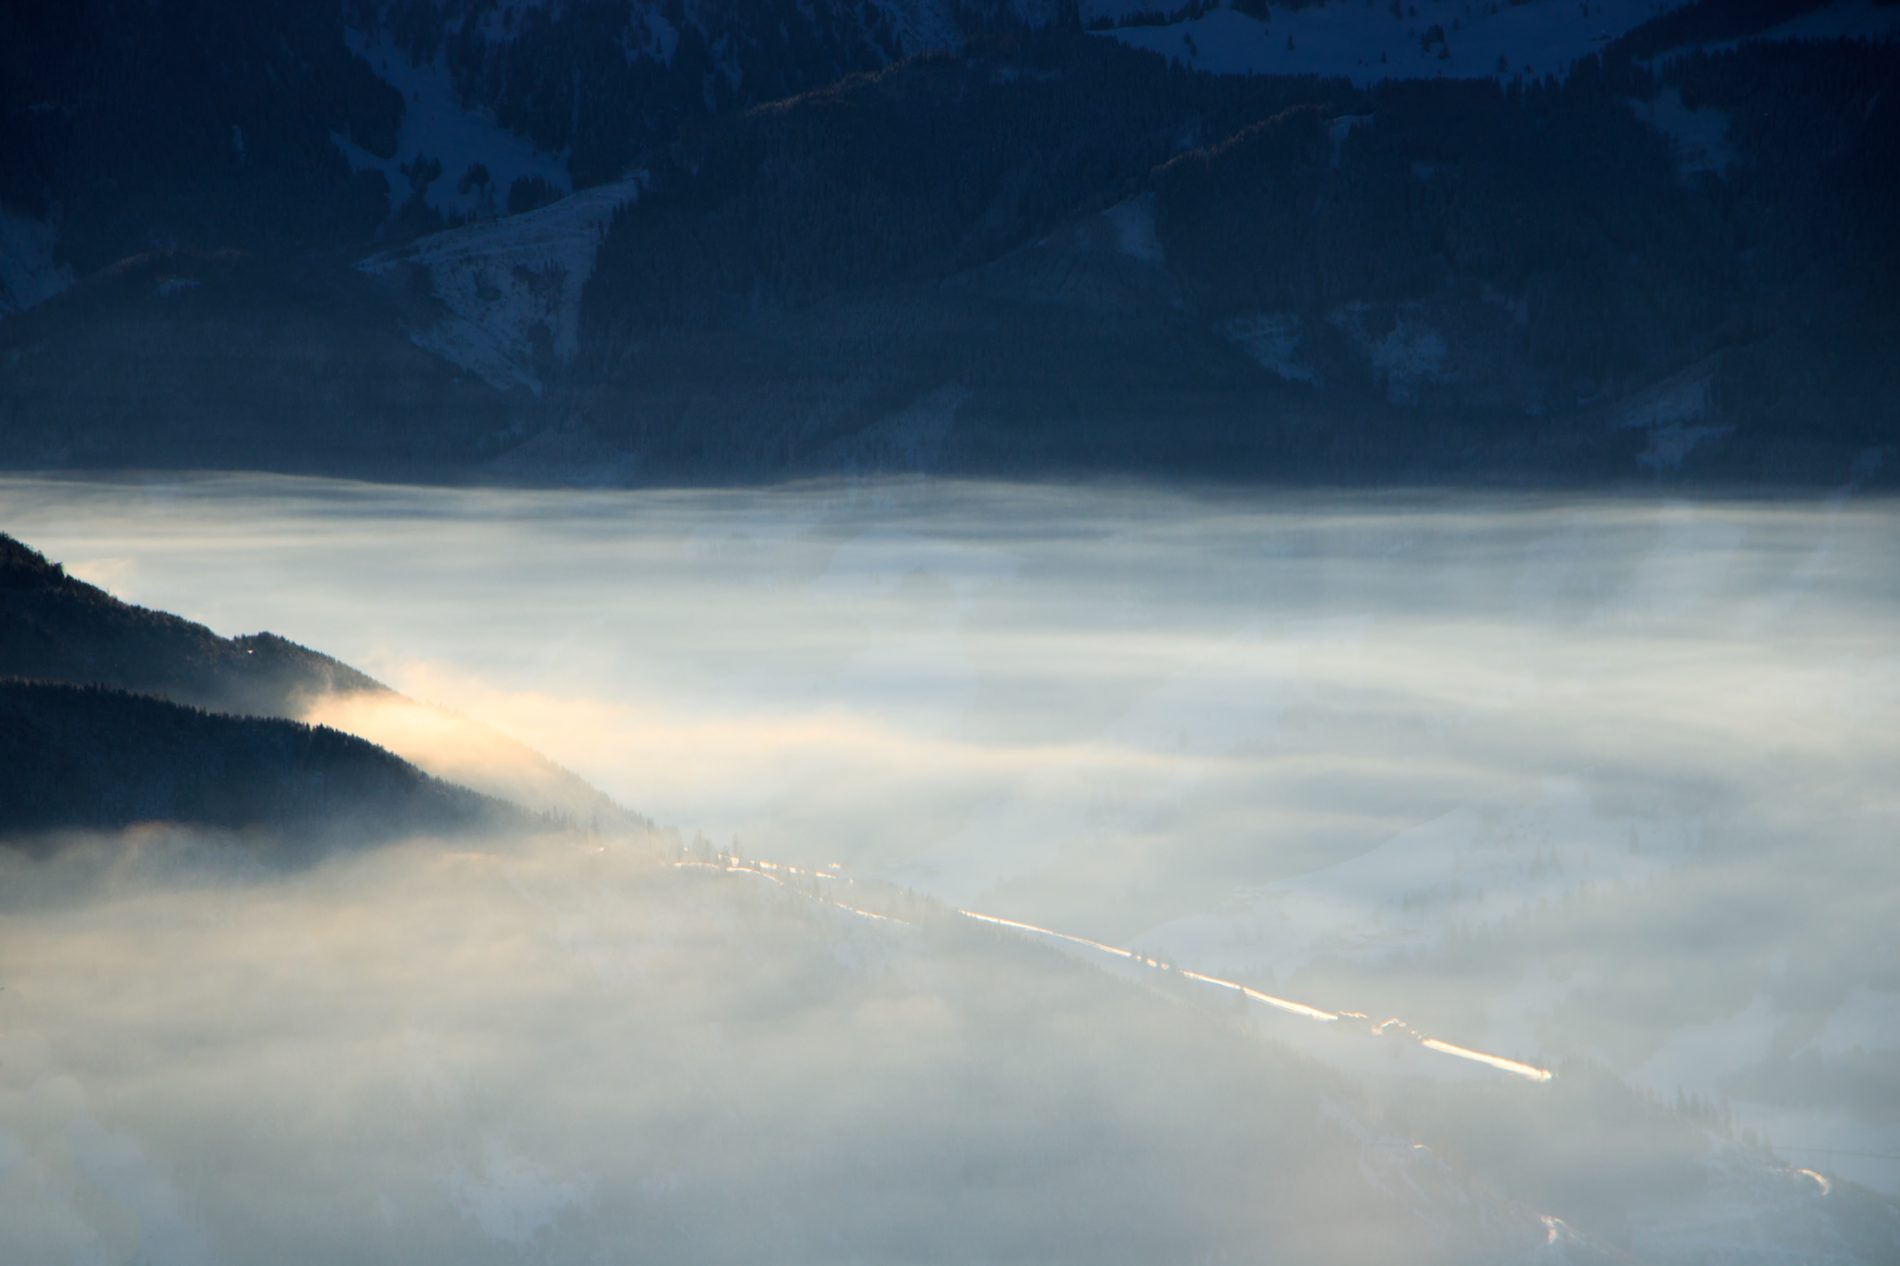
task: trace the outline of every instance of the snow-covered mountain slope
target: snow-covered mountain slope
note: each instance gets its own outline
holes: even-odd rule
[[[732,43],[716,70],[730,78],[740,75],[742,52],[736,45],[764,40],[763,29],[776,25],[778,39],[794,39],[791,28],[800,25],[845,32],[851,37],[881,44],[888,53],[901,56],[956,49],[972,36],[991,29],[1034,29],[1060,21],[1063,6],[1056,0],[869,0],[858,6],[828,0],[795,7],[758,3],[749,14],[711,0],[615,0],[601,9],[620,34],[617,50],[629,60],[671,66],[681,54],[682,42]],[[440,0],[397,1],[378,5],[377,24],[399,33],[413,46],[443,38],[501,46],[525,43],[573,18],[557,0],[463,0],[455,14],[444,15]]]
[[[1140,448],[1145,417],[1200,416],[1208,468],[1230,469],[1234,450],[1257,444],[1284,462],[1412,463],[1412,443],[1443,459],[1503,450],[1644,476],[1713,471],[1775,432],[1804,407],[1790,391],[1806,365],[1828,365],[1857,405],[1829,415],[1854,433],[1839,476],[1883,443],[1873,423],[1892,290],[1878,283],[1892,238],[1875,230],[1893,108],[1878,86],[1893,56],[1880,48],[1765,43],[1651,72],[1613,56],[1581,75],[1523,83],[1382,81],[1367,89],[1281,78],[1174,76],[1106,38],[1048,39],[1035,49],[910,65],[720,123],[655,174],[657,197],[631,209],[605,245],[584,312],[576,376],[589,394],[563,422],[615,445],[638,445],[648,471],[714,443],[742,462],[777,451],[757,431],[775,431],[804,464],[851,451],[850,435],[939,468],[978,470],[983,449]],[[921,400],[959,399],[927,445],[882,444]],[[1769,293],[1815,285],[1803,241],[1818,242],[1839,283],[1780,302]],[[1793,115],[1838,140],[1840,162],[1792,141]],[[1000,134],[990,121],[1016,112],[1044,121],[1042,132]],[[1732,479],[1785,475],[1807,459],[1794,451]],[[1789,214],[1813,229],[1768,231]],[[1799,308],[1830,329],[1788,321]]]
[[[352,359],[393,328],[436,358],[426,370],[373,371],[365,389],[425,398],[447,374],[507,417],[458,456],[462,466],[506,456],[505,476],[605,482],[898,468],[993,473],[1032,464],[1329,478],[1564,469],[1568,476],[1852,483],[1890,477],[1895,289],[1882,181],[1895,163],[1891,48],[1752,38],[1747,16],[1718,6],[1674,8],[1568,76],[1448,79],[1185,75],[1115,39],[1163,28],[1020,33],[1050,14],[1005,4],[905,6],[916,32],[956,32],[965,52],[906,60],[865,33],[874,10],[803,10],[475,4],[453,18],[419,0],[336,21],[299,6],[297,39],[322,55],[292,77],[262,16],[225,33],[245,54],[230,70],[221,44],[193,25],[141,61],[147,9],[128,10],[113,65],[156,79],[141,111],[97,100],[63,133],[45,121],[72,103],[83,58],[24,82],[17,171],[54,177],[7,226],[6,286],[33,295],[150,246],[230,248],[306,273],[366,260],[385,309],[347,331]],[[57,319],[16,336],[35,351],[0,363],[0,398],[18,402],[15,462],[78,461],[89,433],[139,411],[168,448],[204,414],[190,392],[139,386],[233,374],[262,417],[310,408],[300,377],[189,339],[119,345],[141,367],[76,384],[52,367],[86,362],[83,322]],[[1558,28],[1611,10],[1549,1],[1457,14],[1452,41],[1545,15]],[[1274,7],[1268,22],[1393,23],[1376,5]],[[410,463],[419,447],[405,429],[370,427],[353,462]],[[182,270],[153,295],[185,315],[208,308]],[[116,200],[65,196],[110,177],[130,191]],[[1257,23],[1247,7],[1209,9],[1194,21]],[[648,196],[606,215],[637,171]],[[254,113],[271,73],[285,110]],[[208,102],[177,97],[183,79],[205,80]],[[41,429],[54,408],[79,444]],[[1798,21],[1772,30],[1820,31],[1820,8]],[[374,356],[414,366],[409,343]]]
[[[78,277],[147,250],[240,248],[272,253],[374,248],[463,222],[536,207],[576,189],[621,181],[696,119],[806,91],[914,55],[955,50],[977,36],[1049,26],[1062,12],[1058,0],[773,0],[735,5],[692,0],[643,0],[575,5],[536,0],[389,0],[333,6],[278,0],[238,5],[206,0],[155,7],[135,0],[101,0],[96,5],[10,9],[0,16],[0,121],[9,141],[0,176],[0,317],[46,297],[64,268]]]
[[[522,387],[539,397],[543,388],[541,373],[572,360],[577,350],[581,300],[600,244],[616,210],[638,196],[642,181],[633,179],[584,190],[539,209],[436,233],[361,261],[357,268],[403,291],[412,272],[424,273],[433,301],[404,324],[416,344],[478,375],[498,391]]]
[[[392,214],[414,198],[448,218],[492,217],[514,204],[572,192],[572,182],[562,156],[537,150],[530,141],[497,125],[490,111],[464,103],[440,60],[419,66],[403,54],[387,33],[347,32],[350,48],[373,69],[377,77],[401,94],[404,112],[392,153],[373,154],[344,134],[332,132],[332,139],[349,161],[352,172],[374,172],[385,180]]]
[[[882,0],[861,6],[747,7],[637,0],[584,15],[538,0],[507,0],[469,5],[450,19],[425,0],[421,5],[386,4],[371,26],[345,32],[351,50],[403,97],[404,109],[394,151],[375,154],[339,132],[332,137],[356,171],[376,171],[387,181],[392,212],[415,197],[446,218],[490,217],[572,192],[575,132],[598,130],[606,120],[578,116],[608,111],[614,126],[650,141],[664,140],[667,110],[709,113],[825,82],[849,70],[873,68],[899,57],[954,50],[989,26],[1044,26],[1055,18],[1054,1],[990,6],[957,0]],[[555,73],[571,74],[572,117],[560,121],[517,94],[511,80],[528,69],[542,77],[550,71],[548,51],[584,34],[611,37],[622,60],[604,67],[609,78],[623,80],[610,100],[573,65],[556,66]],[[581,172],[595,180],[604,174],[582,146]]]
[[[624,0],[581,7],[539,0],[472,0],[449,16],[435,0],[391,0],[377,8],[373,34],[394,43],[408,63],[445,75],[459,97],[546,152],[562,155],[577,187],[617,179],[670,139],[682,122],[795,94],[911,56],[956,51],[974,36],[1049,26],[1062,15],[1060,0],[817,0],[760,0],[738,5],[699,0]]]

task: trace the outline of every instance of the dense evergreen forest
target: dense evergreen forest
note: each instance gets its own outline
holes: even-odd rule
[[[115,829],[143,822],[171,822],[247,833],[250,844],[272,856],[301,856],[325,846],[378,842],[417,832],[533,827],[540,819],[501,801],[432,778],[385,750],[348,734],[291,720],[305,700],[341,692],[393,697],[384,687],[346,665],[270,634],[228,639],[176,616],[119,602],[11,537],[0,535],[0,843],[38,849],[56,843],[48,833]]]
[[[58,296],[0,321],[0,460],[17,467],[222,466],[437,480],[694,483],[895,469],[968,474],[1146,474],[1269,481],[1686,481],[1745,486],[1857,486],[1894,477],[1900,273],[1894,214],[1900,138],[1900,45],[1759,37],[1818,7],[1806,0],[1681,5],[1553,74],[1368,80],[1202,74],[1085,29],[1076,8],[943,1],[927,29],[899,28],[888,7],[764,6],[758,12],[611,6],[357,5],[326,19],[268,4],[214,32],[208,4],[146,8],[102,2],[55,13],[8,14],[0,108],[18,142],[0,162],[0,203],[59,226],[52,258],[75,282]],[[535,174],[454,157],[411,116],[432,91]],[[618,189],[606,220],[573,209],[597,188]]]
[[[1711,428],[1691,467],[1714,479],[1836,478],[1893,439],[1900,273],[1892,215],[1900,102],[1880,88],[1900,74],[1896,51],[1864,45],[1760,45],[1675,59],[1664,74],[1617,48],[1558,82],[1390,82],[1359,93],[1338,84],[1194,77],[1110,45],[1053,34],[1002,41],[964,59],[912,64],[734,119],[681,151],[655,192],[622,210],[587,297],[596,424],[649,453],[676,445],[698,463],[716,414],[661,392],[683,330],[730,330],[730,373],[759,373],[761,396],[793,402],[850,372],[897,379],[831,427],[843,433],[946,381],[973,393],[959,420],[970,467],[1007,469],[1030,446],[1090,466],[1182,465],[1325,477],[1494,471],[1598,478],[1642,470],[1644,393],[1687,371],[1698,394],[1679,419]],[[1147,198],[1164,304],[1124,281],[1108,317],[1135,337],[1090,333],[1102,305],[1070,301],[1041,274],[1014,280],[1027,315],[994,300],[945,315],[945,291],[1011,270],[1060,226],[1132,198]],[[1631,106],[1663,96],[1728,120],[1723,170],[1691,170],[1669,138]],[[1243,357],[1210,345],[1249,322],[1275,326],[1289,347],[1277,372],[1242,374]],[[847,322],[853,305],[884,314],[888,325],[845,357],[809,346],[808,323]],[[1158,451],[1142,420],[1172,426],[1174,449]],[[727,408],[757,428],[772,405]],[[1092,263],[1074,251],[1062,279]]]
[[[277,719],[217,714],[110,688],[0,680],[0,843],[40,850],[57,843],[51,833],[122,828],[151,821],[247,832],[254,847],[277,859],[313,854],[324,847],[378,843],[417,833],[531,826],[531,817],[505,804],[430,778],[383,749],[338,731]]]
[[[71,684],[105,686],[216,711],[280,717],[292,714],[300,697],[359,691],[387,692],[378,682],[335,660],[270,634],[225,639],[201,625],[170,614],[128,604],[77,578],[15,538],[0,534],[0,673],[15,677]]]

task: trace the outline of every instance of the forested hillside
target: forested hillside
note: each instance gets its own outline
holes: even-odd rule
[[[295,716],[303,700],[336,692],[388,692],[378,682],[335,660],[268,633],[226,640],[203,626],[170,614],[124,603],[74,576],[17,540],[0,533],[0,674],[16,678],[108,688],[162,697],[184,705],[214,711],[278,717]]]
[[[733,119],[678,154],[647,196],[621,210],[587,293],[576,414],[607,440],[675,473],[796,464],[936,398],[956,401],[934,458],[970,472],[1010,471],[1037,453],[1054,465],[1328,477],[1567,473],[1586,478],[1688,473],[1724,480],[1863,478],[1894,438],[1895,362],[1879,350],[1900,338],[1900,274],[1890,217],[1900,105],[1881,89],[1900,69],[1891,46],[1762,44],[1680,57],[1660,71],[1617,49],[1559,82],[1388,82],[1360,92],[1336,83],[1196,77],[1100,43],[1052,33],[901,68]],[[1686,120],[1717,138],[1698,150],[1670,132]]]
[[[1893,211],[1900,152],[1900,53],[1887,7],[1796,1],[1652,6],[1654,21],[1606,28],[1559,71],[1424,57],[1338,75],[1203,73],[1182,49],[1130,47],[1129,31],[1274,31],[1272,14],[1210,4],[1175,13],[965,2],[724,8],[672,0],[623,4],[357,3],[327,18],[263,5],[213,32],[203,3],[152,9],[101,2],[55,15],[10,15],[4,113],[16,138],[0,176],[0,278],[20,310],[0,321],[0,459],[16,468],[217,465],[414,479],[600,483],[751,480],[890,469],[978,474],[1143,473],[1272,481],[1507,480],[1857,486],[1894,477],[1900,279]],[[1583,28],[1542,0],[1412,37],[1428,50],[1483,38],[1570,49]],[[1350,41],[1400,20],[1335,4],[1281,11]]]
[[[292,720],[313,700],[334,696],[398,699],[378,683],[348,666],[268,633],[228,640],[180,617],[119,602],[9,536],[0,539],[0,838],[40,848],[47,832],[115,829],[141,822],[160,821],[259,833],[256,843],[275,852],[390,839],[412,832],[531,826],[531,815],[502,802],[434,779],[387,751],[352,735]]]
[[[267,632],[228,638],[178,616],[126,603],[75,577],[12,537],[0,533],[0,678],[91,687],[163,700],[194,711],[334,726],[389,748],[439,778],[571,823],[645,830],[651,826],[572,774],[516,741],[464,717],[409,699],[345,664]],[[219,738],[238,745],[267,731],[244,730]],[[66,695],[35,704],[45,713]]]
[[[374,843],[417,833],[530,827],[534,820],[514,807],[430,778],[385,750],[341,732],[281,720],[220,715],[122,691],[15,680],[0,685],[0,843],[36,849],[53,845],[48,833],[122,828],[143,822],[163,822],[255,833],[254,843],[269,855],[286,858],[329,846]]]

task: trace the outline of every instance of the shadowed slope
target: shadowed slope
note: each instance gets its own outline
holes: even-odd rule
[[[583,781],[524,746],[475,722],[408,699],[348,665],[269,633],[225,639],[202,625],[169,614],[121,602],[10,537],[0,534],[0,674],[46,682],[102,686],[215,712],[331,723],[391,750],[434,775],[542,811],[596,824],[645,825]]]
[[[264,833],[295,851],[319,845],[376,842],[415,832],[530,826],[531,816],[509,805],[429,777],[390,753],[351,735],[283,720],[226,716],[117,690],[15,681],[0,683],[0,840],[21,841],[45,831],[115,829],[150,820]]]

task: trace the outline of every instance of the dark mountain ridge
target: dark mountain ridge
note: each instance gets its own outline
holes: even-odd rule
[[[390,692],[375,680],[331,658],[268,633],[228,639],[179,616],[121,602],[13,538],[0,533],[0,670],[12,677],[72,685],[99,686],[136,694],[153,695],[200,710],[265,717],[293,718],[306,698],[341,692]]]
[[[0,838],[31,848],[46,847],[53,832],[117,829],[151,820],[248,833],[273,857],[302,856],[325,846],[385,840],[420,831],[527,828],[538,821],[514,805],[432,778],[388,751],[346,733],[289,719],[307,699],[336,693],[390,695],[384,686],[343,664],[268,633],[227,640],[176,616],[119,602],[12,538],[0,534],[0,820]]]
[[[256,850],[278,861],[311,858],[326,848],[378,843],[421,832],[452,834],[473,831],[521,830],[552,825],[506,803],[430,777],[380,747],[335,730],[273,718],[229,716],[105,687],[0,679],[0,844],[39,852],[57,845],[60,832],[116,830],[150,821],[241,833]]]
[[[376,224],[332,208],[323,240],[225,230],[209,215],[178,243],[0,323],[0,460],[14,467],[219,466],[442,480],[611,483],[726,482],[885,470],[1009,476],[1134,474],[1279,482],[1669,482],[1769,488],[1880,484],[1895,477],[1900,255],[1893,213],[1900,175],[1900,44],[1764,38],[1813,3],[1681,6],[1554,76],[1373,81],[1202,74],[1078,29],[1062,5],[1027,18],[977,4],[937,5],[933,38],[882,31],[888,9],[809,6],[780,32],[702,11],[663,56],[664,8],[529,7],[356,6],[343,27],[312,32],[311,74],[356,105],[307,107],[385,171],[393,210]],[[545,208],[501,217],[472,168],[462,188],[408,151],[410,105],[374,106],[391,75],[418,99],[448,82],[476,124],[574,159]],[[84,129],[41,137],[44,173],[97,148]],[[632,20],[610,75],[587,77],[608,27]],[[729,85],[688,109],[669,95],[699,82]],[[689,76],[700,38],[723,70]],[[374,174],[328,177],[339,193]]]
[[[415,703],[346,664],[267,632],[228,639],[175,615],[121,602],[11,537],[0,533],[0,678],[10,682],[13,760],[0,784],[0,829],[105,828],[178,813],[183,821],[228,828],[289,826],[318,835],[387,838],[415,830],[568,824],[642,831],[652,826],[538,754],[465,718]],[[406,758],[312,718],[336,718],[399,747],[415,742]],[[230,793],[229,808],[220,807],[219,786]]]
[[[788,95],[980,34],[1056,21],[1062,6],[1052,0],[748,0],[743,5],[647,0],[553,4],[506,0],[246,0],[85,0],[7,5],[0,19],[0,204],[56,224],[55,259],[81,277],[128,256],[168,250],[246,249],[272,255],[333,250],[360,253],[477,215],[538,204],[573,189],[615,180],[691,119]],[[511,180],[502,149],[531,146],[550,161]]]
[[[1900,73],[1900,51],[1868,45],[1763,45],[1679,57],[1663,71],[1607,54],[1558,81],[1346,84],[1194,77],[1099,42],[1049,32],[896,69],[713,124],[618,215],[587,291],[566,425],[639,459],[655,480],[831,467],[854,438],[903,429],[930,400],[953,399],[922,453],[895,462],[973,474],[1141,471],[1267,479],[1543,478],[1833,484],[1875,476],[1895,437],[1892,342],[1900,336],[1900,259],[1890,221],[1900,108],[1880,87]],[[1726,121],[1727,167],[1703,172],[1642,110],[1663,99]],[[1049,130],[998,134],[997,118],[1045,120]]]

